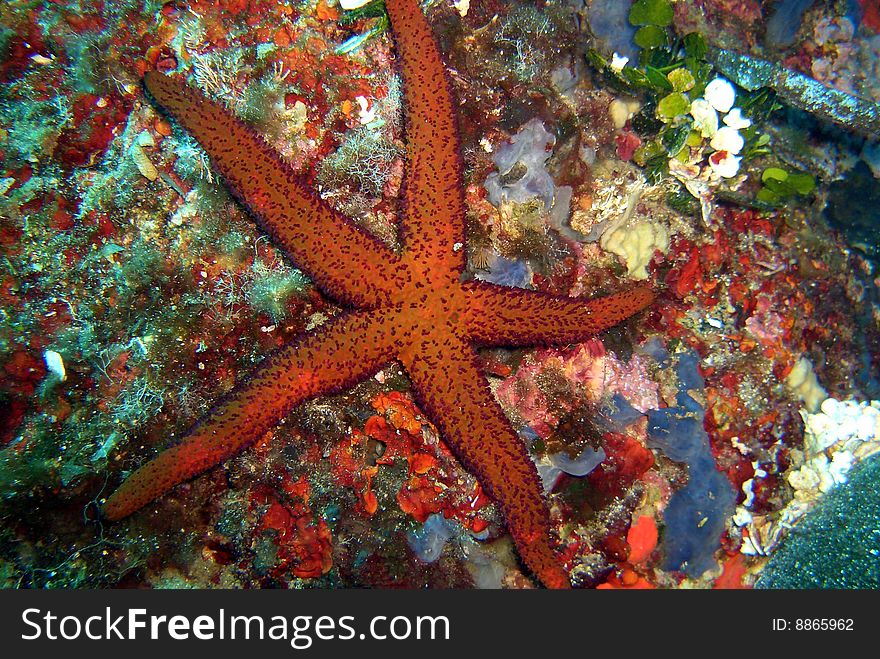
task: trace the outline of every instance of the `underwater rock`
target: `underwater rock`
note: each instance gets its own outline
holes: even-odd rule
[[[875,178],[880,178],[880,142],[874,141],[867,141],[862,148],[861,156],[864,161],[870,168]]]
[[[629,20],[630,3],[616,0],[597,0],[591,3],[588,12],[591,30],[596,38],[605,48],[608,54],[616,53],[634,60],[638,57],[638,49],[635,45],[633,40],[636,30]]]
[[[880,180],[874,177],[869,167],[864,161],[859,161],[845,178],[830,185],[828,200],[824,215],[829,223],[843,234],[851,245],[874,259],[880,258],[880,225],[878,221],[876,208],[880,208]]]
[[[784,48],[791,45],[794,41],[802,22],[804,13],[814,4],[815,0],[784,0],[776,5],[774,12],[767,22],[765,37],[768,46],[778,48]]]
[[[880,553],[877,549],[880,524],[880,455],[875,455],[854,468],[847,483],[834,488],[794,529],[771,559],[755,587],[768,589],[785,588],[880,588]]]
[[[863,135],[880,136],[880,105],[870,100],[828,87],[816,80],[768,61],[755,58],[728,50],[719,50],[714,53],[714,62],[719,71],[749,92],[764,87],[769,87],[775,90],[781,100],[821,118]]]

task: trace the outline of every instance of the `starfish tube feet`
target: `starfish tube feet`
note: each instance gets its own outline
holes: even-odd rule
[[[304,336],[297,341],[276,351],[247,379],[235,387],[183,440],[131,474],[103,506],[103,515],[111,521],[124,518],[177,485],[221,463],[250,445],[275,425],[296,405],[319,394],[342,390],[373,374],[391,359],[388,326],[376,312],[356,312],[332,321],[316,334]]]

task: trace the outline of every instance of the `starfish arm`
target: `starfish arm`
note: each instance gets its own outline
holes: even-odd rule
[[[494,346],[546,345],[576,343],[609,328],[649,306],[655,298],[649,287],[640,286],[618,293],[595,299],[565,298],[530,290],[510,288],[472,281],[463,285],[469,302],[465,322],[472,340],[482,345]]]
[[[314,334],[306,335],[267,358],[253,375],[235,388],[177,445],[165,451],[130,475],[122,485],[105,503],[103,510],[106,519],[117,520],[127,516],[179,484],[219,464],[250,445],[275,425],[296,405],[315,396],[342,390],[369,376],[391,360],[393,353],[389,338],[389,322],[375,311],[353,313],[335,320]]]
[[[550,545],[550,519],[537,471],[523,443],[513,430],[479,370],[474,350],[464,341],[448,333],[438,340],[424,344],[410,357],[401,357],[419,403],[441,431],[443,439],[466,468],[478,478],[485,492],[497,502],[504,516],[519,553],[525,563],[546,586],[554,588],[569,588],[570,583]]]
[[[332,208],[311,190],[264,140],[228,111],[183,81],[157,72],[147,72],[144,77],[145,87],[156,102],[183,125],[200,143],[236,198],[248,209],[260,228],[268,233],[291,257],[295,263],[312,277],[317,285],[334,299],[356,306],[376,306],[387,301],[398,258],[394,252]]]
[[[459,139],[449,80],[436,40],[417,0],[386,0],[386,7],[397,44],[406,99],[405,121],[408,146],[404,173],[403,208],[401,220],[401,240],[405,250],[411,254],[413,262],[431,263],[436,271],[443,270],[457,275],[464,266],[465,205],[463,196],[462,165]]]

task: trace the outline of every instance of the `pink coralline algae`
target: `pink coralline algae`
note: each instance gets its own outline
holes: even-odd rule
[[[520,366],[515,375],[503,381],[496,390],[500,401],[511,409],[540,436],[546,438],[559,423],[562,415],[571,410],[575,400],[579,399],[597,406],[611,399],[614,394],[620,394],[638,410],[645,411],[658,406],[658,385],[650,378],[645,357],[634,353],[627,362],[622,361],[612,352],[607,352],[599,340],[589,340],[570,349],[554,349],[537,351]],[[565,389],[550,393],[541,384],[554,375],[561,376]],[[558,386],[559,380],[555,377],[553,386]]]

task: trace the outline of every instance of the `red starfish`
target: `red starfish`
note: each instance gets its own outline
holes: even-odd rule
[[[366,378],[396,358],[408,373],[417,401],[441,431],[444,441],[499,505],[522,560],[547,587],[569,587],[568,577],[551,548],[549,513],[535,467],[480,372],[473,344],[510,346],[577,343],[650,305],[654,295],[644,286],[596,300],[560,298],[536,292],[461,280],[466,258],[462,165],[451,92],[436,42],[417,0],[386,0],[386,4],[398,49],[406,93],[406,132],[409,144],[405,168],[400,253],[395,253],[316,197],[267,144],[227,111],[181,81],[151,71],[144,82],[153,98],[198,139],[235,196],[246,206],[258,223],[331,298],[355,308],[274,353],[191,430],[184,440],[134,472],[103,506],[107,519],[124,518],[178,484],[222,462],[254,442],[297,405],[313,397],[343,390]]]

